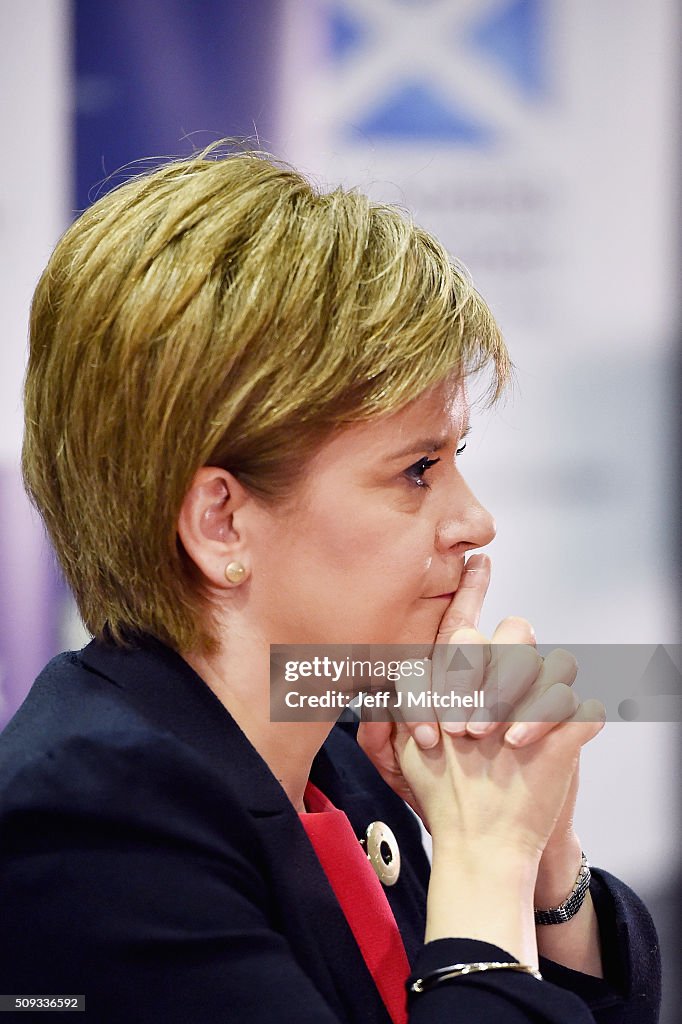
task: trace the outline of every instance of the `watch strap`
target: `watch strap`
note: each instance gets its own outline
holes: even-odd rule
[[[590,868],[585,855],[583,851],[579,872],[571,892],[565,901],[556,907],[544,909],[535,909],[534,916],[536,925],[547,925],[564,923],[570,920],[580,909],[588,892],[591,878]]]

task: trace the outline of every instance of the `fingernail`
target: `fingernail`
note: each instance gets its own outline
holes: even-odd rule
[[[470,734],[478,736],[483,735],[491,729],[494,723],[490,721],[474,720],[467,723],[467,730]]]
[[[429,749],[435,746],[438,742],[438,731],[434,726],[426,724],[420,724],[415,729],[413,734],[416,742],[423,749]]]
[[[514,746],[522,744],[527,738],[529,734],[529,730],[524,725],[513,725],[507,732],[505,736],[505,741]]]
[[[441,722],[441,729],[449,735],[463,735],[466,731],[466,722],[452,720],[454,721],[445,721]]]

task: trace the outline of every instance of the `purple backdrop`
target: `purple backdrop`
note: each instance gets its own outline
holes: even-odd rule
[[[269,148],[276,110],[273,101],[280,5],[274,0],[194,0],[119,0],[114,4],[74,0],[71,30],[76,103],[72,136],[74,152],[71,208],[79,212],[111,184],[102,184],[103,178],[134,160],[156,156],[181,155],[223,136],[259,139],[262,148]],[[0,729],[22,701],[39,669],[67,643],[61,625],[65,611],[65,592],[39,524],[23,494],[18,470],[0,469],[0,663]]]

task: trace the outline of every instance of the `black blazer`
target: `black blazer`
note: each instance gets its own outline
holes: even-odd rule
[[[0,738],[0,994],[85,994],[86,1016],[65,1015],[102,1024],[228,1024],[245,1022],[289,1024],[388,1024],[388,1015],[296,812],[270,770],[212,691],[177,654],[156,641],[145,640],[137,650],[127,652],[92,641],[82,652],[63,654],[51,661]],[[653,1024],[657,1017],[660,969],[654,929],[646,909],[627,887],[604,872],[594,872],[593,891],[606,953],[608,981],[597,980],[543,960],[543,983],[523,974],[497,972],[458,979],[417,998],[410,1009],[410,1024],[456,1021],[503,1024],[533,1021]],[[457,961],[511,959],[508,953],[490,944],[458,937],[422,944],[429,868],[414,816],[378,775],[347,729],[337,725],[315,760],[311,779],[349,818],[359,837],[374,819],[386,820],[398,838],[403,860],[400,882],[386,891],[403,936],[411,967],[419,974]]]

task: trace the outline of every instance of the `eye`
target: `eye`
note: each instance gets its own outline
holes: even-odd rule
[[[461,455],[467,446],[467,445],[466,441],[463,441],[460,445],[460,447],[456,449],[456,455]]]
[[[427,470],[440,461],[440,458],[432,459],[425,457],[405,470],[405,475],[419,487],[428,488],[429,485],[424,478],[424,475]]]

